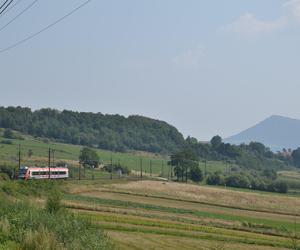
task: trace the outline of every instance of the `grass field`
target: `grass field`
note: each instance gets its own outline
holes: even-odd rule
[[[102,164],[109,164],[112,157],[114,163],[119,163],[131,169],[135,175],[139,175],[141,160],[145,176],[144,180],[120,179],[116,174],[111,181],[109,173],[99,170],[86,169],[86,178],[80,181],[70,180],[61,183],[64,194],[63,203],[67,209],[94,223],[106,232],[119,249],[197,249],[214,250],[251,249],[256,250],[295,249],[299,250],[300,218],[300,196],[297,190],[300,180],[299,172],[295,170],[278,172],[279,177],[294,185],[295,190],[288,194],[280,194],[221,187],[213,187],[149,179],[150,165],[151,160],[153,175],[167,177],[170,173],[167,165],[168,157],[160,155],[141,152],[116,153],[97,149]],[[48,148],[55,149],[55,161],[64,161],[69,164],[74,178],[78,178],[78,157],[82,147],[78,146],[52,142],[23,135],[24,140],[11,140],[11,145],[0,136],[0,164],[7,164],[13,166],[17,166],[18,145],[21,144],[22,165],[32,164],[41,165],[47,165]],[[235,165],[222,162],[207,162],[206,167],[207,172],[228,171]],[[201,169],[205,171],[205,162],[199,162]],[[29,158],[28,153],[29,148],[33,151],[33,155]],[[40,198],[37,203],[44,202]]]
[[[37,139],[30,136],[24,136],[23,134],[24,140],[9,140],[12,144],[3,143],[8,140],[7,139],[0,137],[0,164],[5,164],[15,166],[18,164],[18,147],[21,146],[21,151],[22,165],[48,165],[48,152],[49,148],[54,149],[55,162],[64,161],[75,168],[78,168],[78,159],[82,146],[59,143],[56,143],[42,139]],[[140,174],[141,164],[142,162],[142,168],[145,175],[150,175],[150,163],[151,161],[153,175],[159,175],[163,177],[168,177],[170,174],[170,168],[168,165],[169,157],[157,154],[142,152],[135,152],[137,151],[122,153],[97,149],[97,152],[100,158],[101,164],[110,164],[112,157],[113,164],[119,163],[124,166],[128,167],[134,173],[138,175]],[[207,161],[207,172],[224,171],[230,168],[231,165],[221,162]],[[199,163],[202,170],[204,171],[205,167],[204,161]],[[30,158],[28,155],[28,150],[32,150],[33,154]],[[99,172],[97,176],[103,176]],[[88,174],[89,178],[92,174]]]
[[[96,181],[74,182],[67,182],[64,203],[69,209],[99,224],[115,242],[119,249],[182,249],[185,245],[185,249],[293,249],[293,239],[292,235],[300,232],[300,198],[281,195],[270,195],[266,193],[245,192],[198,186],[190,184],[183,184],[150,180],[138,181],[115,180],[114,183],[106,181],[100,183]]]

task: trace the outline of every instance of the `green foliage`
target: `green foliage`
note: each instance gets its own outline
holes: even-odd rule
[[[13,167],[5,165],[0,165],[0,173],[4,173],[5,174],[11,179],[13,179],[15,175],[15,169]]]
[[[225,182],[226,186],[232,187],[243,188],[250,188],[251,185],[250,182],[249,178],[246,175],[242,174],[232,174],[234,175],[230,175],[225,178]]]
[[[271,152],[269,148],[265,147],[262,143],[256,142],[252,142],[248,145],[244,144],[238,145],[232,145],[228,143],[223,143],[221,136],[214,136],[209,143],[205,144],[197,141],[196,139],[188,137],[186,140],[186,144],[185,147],[192,151],[199,157],[206,160],[231,162],[245,169],[259,170],[266,169],[270,169],[277,170],[289,165],[291,163],[289,158],[284,158],[279,154],[275,154]]]
[[[15,139],[15,137],[13,131],[11,129],[7,128],[7,130],[6,128],[3,134],[3,137],[9,139]]]
[[[28,157],[31,158],[33,154],[33,150],[31,149],[29,149],[27,155],[28,153]]]
[[[50,180],[40,180],[38,181],[30,180],[25,182],[23,181],[7,181],[0,183],[0,190],[9,195],[19,196],[20,195],[32,195],[36,196],[47,197],[49,193],[58,188],[60,181]]]
[[[110,165],[106,165],[102,168],[106,171],[110,173],[115,172],[122,171],[120,172],[124,175],[129,175],[131,172],[129,168],[125,166],[123,166],[119,163],[117,164]]]
[[[207,179],[207,184],[210,185],[224,185],[225,183],[224,177],[220,172],[216,172],[214,173],[209,175]]]
[[[80,112],[74,112],[65,110],[61,112],[53,109],[43,109],[32,112],[30,108],[14,107],[7,107],[9,108],[0,107],[0,127],[11,129],[34,136],[52,139],[62,142],[87,146],[94,146],[99,148],[122,152],[129,150],[136,150],[154,152],[164,152],[162,153],[175,152],[184,146],[184,138],[176,128],[164,122],[140,116],[129,116],[128,118],[118,115],[108,115]]]
[[[100,160],[96,150],[95,152],[95,150],[91,148],[86,147],[81,150],[79,158],[80,162],[85,166],[89,166],[96,167],[100,164]]]
[[[219,172],[214,173],[209,175],[207,179],[207,185],[216,185],[232,187],[239,188],[244,188],[263,191],[282,193],[287,193],[289,188],[287,182],[282,180],[275,180],[265,177],[264,178],[262,173],[258,173],[242,171],[241,172],[232,174],[228,174],[226,175]]]
[[[113,245],[108,240],[102,231],[96,225],[92,224],[89,220],[81,218],[65,211],[62,211],[58,213],[50,213],[47,211],[34,207],[23,202],[9,202],[0,201],[0,249],[10,249],[4,247],[11,246],[16,246],[12,249],[40,250],[43,249],[50,250],[55,249],[74,250],[87,249],[91,250],[106,249],[112,249]]]
[[[300,148],[297,149],[292,152],[292,157],[293,163],[296,165],[294,166],[300,167]]]
[[[13,141],[9,140],[2,140],[1,143],[3,144],[12,145],[13,143]]]
[[[212,146],[212,148],[217,149],[221,146],[222,142],[222,138],[221,137],[217,135],[218,136],[215,136],[212,138],[210,142]]]
[[[4,131],[3,136],[4,138],[9,139],[17,139],[21,140],[25,139],[21,136],[15,134],[10,128],[6,128]]]
[[[197,179],[196,174],[200,175],[199,171],[201,172],[201,170],[199,168],[199,163],[198,158],[194,153],[192,150],[187,149],[171,155],[171,159],[169,163],[169,165],[175,166],[174,167],[174,172],[177,177],[178,180],[184,180],[184,176],[186,178],[186,182],[188,177],[191,177],[191,169],[193,169],[193,173],[195,178]],[[200,176],[197,177],[201,179],[202,179],[202,173],[201,174],[201,178]],[[196,167],[197,169],[198,167],[198,173],[197,171]]]
[[[61,201],[62,197],[61,193],[56,189],[54,189],[49,192],[46,203],[46,210],[50,213],[57,213],[62,207]]]
[[[271,169],[264,169],[263,172],[263,176],[264,176],[269,179],[273,180],[277,179],[278,175],[277,177],[277,172]]]
[[[63,250],[63,244],[58,242],[54,234],[50,232],[49,231],[48,229],[43,227],[44,226],[40,226],[37,230],[32,232],[32,231],[27,232],[22,243],[22,250]]]
[[[203,174],[200,168],[198,167],[200,166],[192,166],[190,169],[190,174],[189,172],[190,178],[193,182],[201,182],[203,179]]]
[[[273,183],[273,187],[275,192],[283,193],[287,193],[288,192],[288,188],[289,188],[287,183],[284,181],[277,181]]]

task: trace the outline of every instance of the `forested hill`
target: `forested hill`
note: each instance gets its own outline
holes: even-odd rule
[[[41,109],[33,112],[30,108],[14,107],[0,107],[0,127],[13,129],[29,135],[54,139],[61,142],[98,147],[104,149],[120,151],[133,150],[139,150],[153,152],[168,153],[178,151],[184,144],[184,139],[182,134],[174,127],[165,122],[140,116],[130,116],[127,118],[120,115],[106,115],[98,113],[75,112],[66,110],[62,111],[51,109]]]

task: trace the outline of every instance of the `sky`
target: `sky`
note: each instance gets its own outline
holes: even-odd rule
[[[49,107],[61,110],[63,109],[126,115],[137,114],[165,121],[175,126],[186,136],[190,135],[202,141],[208,140],[217,134],[225,138],[243,130],[274,114],[300,118],[300,46],[300,0],[225,0],[93,0],[74,14],[47,31],[15,48],[0,54],[0,106],[25,106],[34,109]],[[85,0],[39,0],[26,12],[4,29],[1,28],[30,4],[34,0],[20,0],[16,6],[0,18],[0,50],[38,31],[80,5]]]

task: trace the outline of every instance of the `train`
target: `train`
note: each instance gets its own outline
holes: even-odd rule
[[[32,179],[68,179],[69,177],[69,169],[66,167],[50,167],[50,171],[49,172],[49,167],[38,167],[22,166],[20,169],[18,176],[19,179],[27,180]]]

